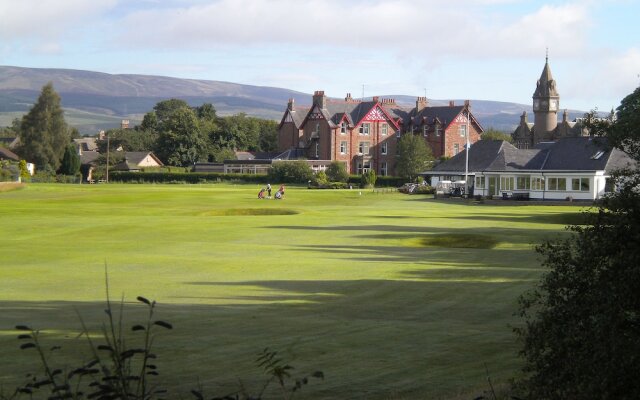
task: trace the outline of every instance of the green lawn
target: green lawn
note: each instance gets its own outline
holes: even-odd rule
[[[52,342],[70,350],[85,346],[76,336],[80,327],[77,312],[94,328],[102,319],[105,295],[104,268],[108,265],[112,296],[132,302],[138,294],[159,301],[158,315],[176,327],[156,339],[163,382],[185,397],[200,382],[211,396],[224,394],[237,388],[238,380],[257,391],[262,376],[252,362],[265,346],[279,351],[301,374],[318,369],[325,373],[326,380],[303,389],[302,398],[402,399],[468,397],[487,388],[485,364],[494,383],[504,382],[518,370],[517,344],[511,331],[517,296],[531,286],[542,273],[532,245],[565,234],[564,224],[575,221],[579,206],[483,205],[391,193],[378,194],[367,191],[315,191],[291,187],[282,201],[256,199],[259,187],[247,185],[31,185],[23,189],[0,193],[0,355],[0,384],[11,388],[35,363],[34,353],[19,350],[13,325],[26,324],[48,331]],[[127,306],[131,322],[139,322],[140,306]],[[74,349],[74,356],[86,358]]]

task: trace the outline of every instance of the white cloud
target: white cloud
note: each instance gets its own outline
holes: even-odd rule
[[[89,17],[98,15],[117,4],[117,0],[94,0],[90,1],[82,0],[22,0],[18,1],[8,0],[0,0],[0,13],[2,20],[0,27],[0,39],[10,41],[33,39],[43,39],[50,43],[52,38],[61,35],[75,26],[84,24]]]
[[[121,38],[122,42],[146,47],[211,49],[227,46],[276,46],[280,47],[293,45],[317,49],[324,54],[333,49],[370,50],[371,54],[415,54],[419,59],[433,55],[472,58],[527,56],[542,53],[547,45],[559,54],[575,54],[585,46],[585,29],[590,26],[587,5],[571,3],[557,6],[544,6],[527,15],[516,17],[509,14],[501,14],[500,7],[493,7],[496,3],[513,2],[509,0],[464,1],[453,4],[434,0],[418,2],[405,0],[343,2],[339,0],[219,0],[212,3],[170,8],[135,11],[126,17],[121,25],[124,29]]]

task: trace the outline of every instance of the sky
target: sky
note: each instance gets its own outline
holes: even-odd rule
[[[353,97],[406,95],[440,100],[459,99],[493,100],[529,104],[547,54],[560,96],[561,108],[607,111],[618,106],[621,99],[640,85],[640,0],[577,1],[480,0],[97,0],[0,0],[0,65],[39,68],[64,68],[96,71],[114,74],[141,74],[224,81],[245,84],[286,88],[306,93],[322,90],[330,97],[343,97],[350,92]]]

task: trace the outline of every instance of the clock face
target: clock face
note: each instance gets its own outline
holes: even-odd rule
[[[550,110],[557,110],[558,108],[558,101],[556,100],[551,100],[550,103]]]
[[[542,107],[547,107],[547,102],[546,100],[542,100],[540,103]]]
[[[540,101],[537,99],[535,99],[533,105],[535,110],[539,109],[540,105]]]

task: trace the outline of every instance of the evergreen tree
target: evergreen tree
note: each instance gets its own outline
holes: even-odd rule
[[[66,147],[70,141],[70,137],[61,106],[61,99],[54,89],[52,83],[48,83],[43,88],[37,101],[28,113],[24,116],[20,125],[20,135],[21,147],[19,151],[22,157],[33,163],[40,168],[55,171],[59,166]]]
[[[61,164],[58,172],[64,175],[70,175],[75,176],[80,171],[81,161],[79,156],[74,145],[70,143],[65,149]]]

